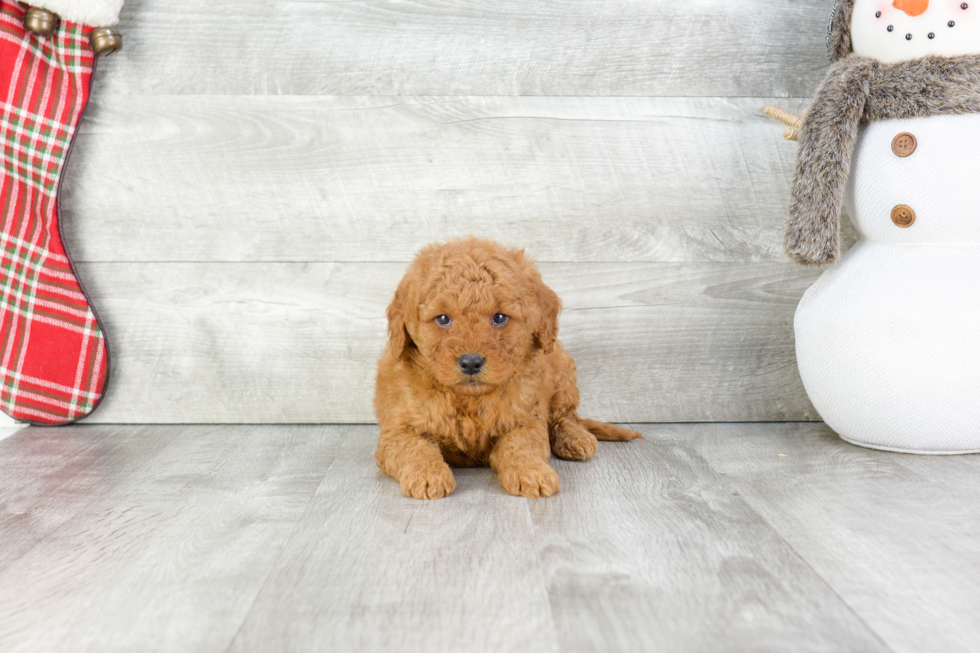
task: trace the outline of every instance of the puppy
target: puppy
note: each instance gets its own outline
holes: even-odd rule
[[[574,361],[557,339],[561,300],[543,282],[537,267],[521,250],[506,248],[490,241],[473,238],[427,246],[415,257],[387,310],[389,341],[379,362],[374,402],[381,433],[375,459],[380,468],[399,482],[404,495],[422,499],[439,499],[456,489],[451,466],[490,465],[507,493],[531,498],[552,496],[560,490],[558,475],[548,463],[551,453],[568,460],[587,460],[597,450],[597,439],[624,441],[643,437],[639,433],[604,423],[579,418]]]

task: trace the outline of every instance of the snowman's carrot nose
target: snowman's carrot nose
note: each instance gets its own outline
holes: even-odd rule
[[[929,4],[929,0],[894,0],[892,5],[896,8],[904,12],[908,15],[914,17],[921,15],[928,9]]]

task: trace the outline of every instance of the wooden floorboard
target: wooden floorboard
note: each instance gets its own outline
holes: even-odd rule
[[[61,194],[66,242],[76,261],[137,262],[212,261],[407,261],[426,243],[474,234],[526,248],[537,260],[585,262],[741,262],[749,269],[759,262],[785,262],[782,240],[797,146],[783,139],[781,126],[762,113],[773,100],[798,113],[808,102],[773,98],[625,98],[164,96],[102,95],[93,100],[81,127]]]
[[[657,439],[657,427],[640,427],[651,439],[624,444],[602,444],[593,461],[586,463],[555,462],[564,490],[552,500],[532,503],[536,542],[546,571],[550,598],[562,651],[829,651],[886,651],[886,647],[820,576],[809,567],[700,455],[682,442]]]
[[[103,423],[367,423],[375,420],[372,403],[376,365],[387,338],[385,312],[407,264],[353,263],[154,263],[80,264],[79,268],[107,331],[112,368],[106,399],[89,421]],[[670,264],[541,264],[544,278],[564,300],[559,337],[577,361],[583,414],[599,419],[638,422],[807,420],[818,418],[804,391],[795,362],[792,325],[795,304],[817,273],[786,262],[745,266],[730,263]]]
[[[924,651],[964,652],[980,650],[980,478],[980,456],[925,457],[870,450],[844,443],[823,424],[761,426],[726,425],[669,428],[664,440],[690,443],[724,476],[739,493],[896,652]]]
[[[119,479],[167,444],[176,431],[119,426],[94,429],[47,429],[31,428],[29,437],[19,437],[5,443],[0,461],[0,573],[83,508],[113,488]]]
[[[246,94],[360,94],[581,95],[776,95],[811,94],[828,64],[824,33],[833,0],[801,3],[797,0],[702,0],[696,3],[622,0],[377,0],[129,0],[123,8],[119,27],[128,45],[105,63],[104,87],[119,93]]]
[[[219,651],[226,648],[330,463],[338,438],[318,436],[316,427],[221,427],[143,428],[146,449],[160,448],[152,455],[105,456],[103,481],[78,489],[85,506],[0,572],[0,651]],[[74,427],[45,453],[69,461],[93,439],[127,438],[122,427],[103,435],[103,428]],[[0,455],[30,465],[39,458],[26,450],[34,434],[30,429],[1,443]],[[36,502],[49,505],[54,499],[45,487],[34,491]],[[4,549],[8,531],[4,528],[0,548]]]
[[[583,464],[555,461],[563,491],[551,499],[533,501],[507,496],[488,469],[456,470],[458,490],[442,502],[420,502],[402,497],[396,482],[379,472],[373,461],[375,426],[97,426],[24,430],[0,442],[0,651],[642,651],[974,651],[980,642],[979,457],[925,458],[858,449],[813,424],[716,424],[712,425],[639,425],[647,441],[602,444],[594,459]]]
[[[555,632],[526,500],[506,495],[488,469],[457,470],[458,486],[450,501],[423,502],[403,497],[396,482],[380,473],[372,459],[377,440],[375,427],[353,428],[343,437],[338,454],[230,650],[235,651],[395,651],[404,652],[557,651]]]

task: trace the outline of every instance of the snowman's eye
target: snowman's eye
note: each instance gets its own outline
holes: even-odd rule
[[[968,3],[964,3],[961,5],[961,9],[966,10],[967,10],[969,6]]]

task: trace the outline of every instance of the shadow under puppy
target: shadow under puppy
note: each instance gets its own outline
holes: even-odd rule
[[[574,361],[557,339],[560,298],[544,284],[536,265],[520,250],[507,248],[490,241],[473,238],[426,246],[414,259],[387,309],[389,341],[379,362],[374,404],[381,432],[375,458],[380,468],[399,482],[404,495],[422,499],[439,499],[456,489],[450,466],[490,465],[508,493],[532,498],[552,495],[560,490],[558,475],[548,463],[551,453],[568,460],[586,460],[597,450],[597,439],[623,441],[642,437],[639,433],[609,424],[579,418]]]

